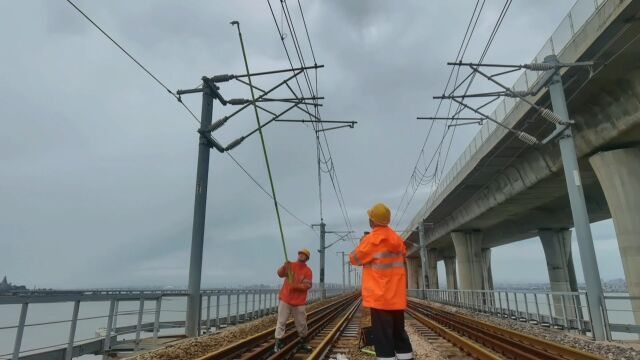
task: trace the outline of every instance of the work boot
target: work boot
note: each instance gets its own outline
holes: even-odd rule
[[[284,344],[282,340],[280,339],[276,339],[275,344],[273,351],[277,353],[278,352],[284,347]]]
[[[304,338],[301,338],[300,344],[298,348],[300,352],[307,353],[311,353],[313,350],[311,346],[309,345],[308,340],[305,336]]]

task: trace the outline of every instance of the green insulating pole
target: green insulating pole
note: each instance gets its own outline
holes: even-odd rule
[[[287,254],[286,244],[278,204],[273,180],[265,143],[257,106],[256,106],[254,89],[252,83],[251,76],[247,76],[247,78],[251,92],[256,119],[264,155],[266,165],[275,207],[280,234],[284,253],[285,261],[289,261]],[[241,46],[246,70],[247,74],[250,74],[249,68],[239,22],[237,21],[232,21],[231,24],[237,26]],[[288,275],[291,279],[291,274]]]

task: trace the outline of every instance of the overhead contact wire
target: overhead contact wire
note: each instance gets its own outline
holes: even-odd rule
[[[407,196],[410,186],[414,192],[418,189],[411,187],[416,175],[417,168],[424,153],[424,151],[430,137],[431,132],[435,123],[432,122],[426,136],[413,169],[411,175],[400,202],[397,207],[396,214],[400,212],[403,207],[405,197]],[[456,59],[458,59],[464,47],[468,35],[477,11],[480,0],[477,0],[473,10],[471,18],[469,20],[467,27],[456,56]],[[452,78],[454,70],[454,68],[452,68],[449,74],[443,93],[444,94],[448,88]],[[441,98],[435,112],[436,117],[444,100]],[[396,225],[399,225],[399,219],[396,215]],[[434,155],[435,157],[435,150]]]
[[[187,105],[183,103],[180,97],[171,90],[156,76],[146,67],[132,55],[111,36],[104,30],[83,11],[70,0],[65,0],[79,13],[115,45],[141,69],[147,74],[159,85],[175,98],[197,123],[200,123],[200,119],[195,114]],[[243,165],[228,152],[225,152],[229,157],[265,194],[273,199],[273,196],[249,173]],[[301,219],[278,201],[279,206],[295,219],[304,225],[313,230],[310,224]],[[201,87],[203,83],[199,83],[196,87]]]
[[[323,136],[329,155],[328,159],[321,144],[319,144],[319,149],[325,164],[330,163],[330,168],[327,164],[328,169],[327,173],[329,174],[339,207],[348,229],[352,231],[352,227],[344,201],[344,196],[342,193],[333,161],[330,152],[329,144],[325,133],[323,131]],[[305,63],[304,56],[301,52],[301,47],[297,38],[297,34],[294,28],[293,20],[290,15],[286,1],[281,0],[282,11],[285,15],[289,29],[292,35],[292,40],[294,43],[294,49],[302,67]],[[269,8],[289,62],[292,68],[293,64],[289,52],[285,43],[283,34],[278,25],[273,9],[269,0],[267,0]],[[306,71],[304,74],[308,89],[311,95],[318,92],[314,91]],[[314,130],[324,129],[323,124],[312,124]],[[296,81],[301,94],[305,94],[297,78]],[[315,112],[317,117],[320,118],[319,110],[316,106]],[[317,83],[317,72],[316,74],[316,85]],[[315,62],[315,56],[312,52]],[[305,27],[308,34],[308,29]],[[310,41],[310,48],[312,46]]]

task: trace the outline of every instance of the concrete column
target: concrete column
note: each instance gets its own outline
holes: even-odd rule
[[[574,265],[571,252],[571,230],[539,230],[538,232],[544,251],[546,260],[551,291],[562,292],[573,292],[578,291]],[[562,318],[564,315],[562,304],[562,300],[560,296],[553,296],[554,310],[556,316]],[[573,302],[569,301],[570,299],[565,297],[565,301],[567,309],[567,316],[574,319],[576,315]]]
[[[465,290],[480,290],[483,288],[482,255],[481,251],[482,239],[482,233],[478,231],[472,232],[452,232],[451,234],[455,249],[458,268],[460,275],[460,289]]]
[[[457,278],[456,264],[456,260],[455,256],[451,257],[445,257],[444,260],[446,279],[447,289],[452,290],[458,289]]]
[[[420,270],[418,264],[420,259],[412,258],[407,258],[407,267],[408,289],[419,289],[419,284]]]
[[[437,249],[431,249],[427,248],[427,262],[428,268],[427,266],[428,288],[431,289],[438,289],[439,287],[438,281],[437,262],[438,253]]]
[[[420,256],[421,262],[421,285],[423,285],[422,289],[427,289],[429,281],[428,278],[427,253],[427,245],[425,229],[424,223],[420,222],[418,229],[419,235]]]
[[[417,287],[418,289],[422,289],[424,288],[423,286],[422,267],[422,263],[421,259],[417,259],[416,261],[417,281]]]
[[[491,265],[491,248],[486,248],[481,250],[482,258],[482,263],[483,285],[483,290],[493,290],[493,283]]]
[[[594,155],[589,159],[604,192],[612,217],[616,233],[628,290],[631,296],[640,296],[640,147],[635,147],[601,152]],[[636,324],[640,324],[640,301],[636,300],[632,304]]]
[[[413,278],[412,277],[412,259],[408,258],[406,260],[406,268],[407,278],[406,276],[407,282],[407,289],[411,289],[412,287]]]

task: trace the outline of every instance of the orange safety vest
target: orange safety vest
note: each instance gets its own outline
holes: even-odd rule
[[[407,253],[404,241],[394,230],[387,226],[381,227],[375,226],[371,233],[363,238],[360,244],[350,255],[350,263],[357,266],[363,266],[362,285],[363,306],[383,310],[405,310],[407,306],[406,274],[405,261]]]

